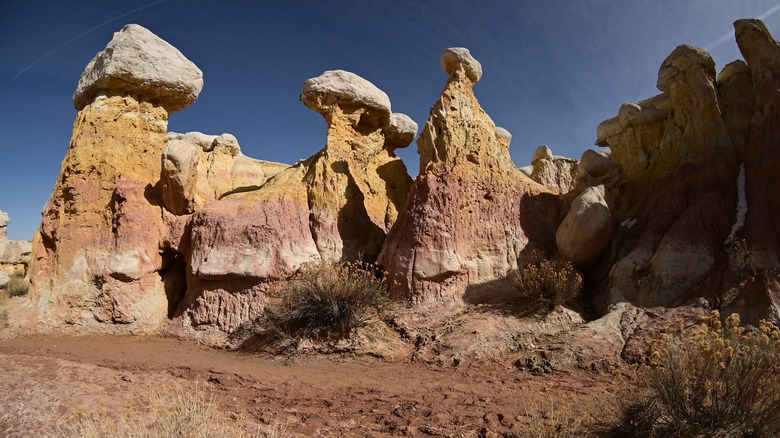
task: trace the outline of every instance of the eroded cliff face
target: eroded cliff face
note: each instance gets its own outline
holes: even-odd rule
[[[161,201],[157,185],[161,171],[160,156],[167,143],[168,112],[180,109],[195,100],[202,84],[202,73],[177,50],[147,30],[137,25],[128,25],[116,34],[105,50],[97,55],[84,72],[74,99],[79,112],[74,125],[73,135],[56,184],[43,213],[43,222],[34,239],[31,295],[38,305],[41,328],[68,326],[80,330],[149,332],[158,330],[166,321],[168,302],[165,286],[159,274],[164,265],[159,247],[168,230],[162,218]],[[150,66],[144,63],[145,53],[163,64]]]
[[[270,283],[288,278],[306,264],[326,263],[347,260],[375,261],[387,234],[402,209],[411,185],[411,180],[402,161],[394,153],[395,148],[407,146],[416,133],[417,125],[408,117],[390,112],[390,102],[385,93],[363,78],[345,71],[330,71],[306,82],[301,99],[307,106],[322,114],[328,123],[327,145],[312,157],[276,174],[255,191],[226,195],[221,201],[210,203],[193,215],[185,231],[184,244],[176,247],[187,259],[187,293],[179,308],[181,327],[197,327],[201,330],[230,333],[242,323],[261,316],[265,303],[265,293]]]
[[[379,262],[388,273],[394,293],[418,303],[441,301],[483,300],[479,286],[494,280],[502,280],[509,271],[517,267],[518,260],[534,232],[550,238],[550,231],[545,229],[545,204],[533,198],[553,191],[530,179],[514,166],[509,154],[506,136],[497,136],[495,124],[481,107],[473,92],[474,83],[481,77],[481,67],[465,48],[447,49],[442,56],[442,66],[450,76],[439,101],[434,104],[427,122],[417,143],[420,155],[420,174],[415,181],[405,208],[386,240]]]
[[[664,61],[659,72],[658,87],[665,93],[647,101],[623,106],[618,117],[604,122],[599,128],[599,144],[610,145],[613,160],[622,167],[626,180],[616,197],[623,224],[614,241],[607,266],[611,268],[603,286],[605,304],[627,301],[642,306],[676,306],[703,297],[754,322],[763,317],[778,317],[775,302],[777,281],[766,274],[778,266],[778,233],[771,225],[779,208],[772,193],[780,187],[775,165],[779,155],[775,149],[780,136],[774,127],[780,116],[775,109],[779,100],[777,77],[780,73],[780,54],[777,43],[757,20],[740,20],[735,23],[737,41],[746,60],[731,63],[715,78],[714,62],[705,51],[688,46],[680,46]]]

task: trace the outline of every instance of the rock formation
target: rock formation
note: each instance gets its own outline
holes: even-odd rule
[[[407,146],[417,132],[417,125],[403,114],[392,114],[388,96],[364,78],[345,71],[327,71],[320,76],[305,82],[301,99],[306,106],[322,114],[328,123],[326,147],[311,157],[274,175],[256,191],[224,195],[222,200],[208,204],[193,215],[182,239],[171,238],[176,251],[184,254],[188,262],[187,293],[180,306],[182,326],[224,333],[234,331],[240,324],[261,315],[265,303],[264,294],[270,281],[288,278],[305,264],[349,260],[375,261],[387,233],[403,208],[412,181],[402,161],[393,153],[396,148]]]
[[[567,193],[573,189],[577,180],[577,160],[559,156],[554,156],[548,145],[541,145],[535,151],[532,157],[532,171],[530,175],[531,179],[539,183],[557,190],[561,194]]]
[[[448,73],[449,79],[439,101],[434,104],[425,127],[417,143],[420,155],[420,174],[415,181],[405,208],[386,240],[378,261],[388,273],[394,292],[415,302],[462,301],[471,287],[502,279],[511,270],[516,268],[518,259],[529,241],[529,233],[544,233],[542,225],[527,220],[531,215],[544,222],[543,206],[535,201],[534,196],[550,191],[529,179],[513,164],[509,154],[507,135],[497,135],[495,124],[480,106],[473,92],[473,86],[481,77],[481,65],[472,57],[466,48],[446,49],[441,57],[442,68]]]
[[[114,40],[89,63],[80,80],[73,100],[79,112],[74,125],[73,135],[56,184],[43,213],[43,222],[34,239],[34,265],[31,275],[31,295],[37,302],[41,315],[40,328],[68,325],[93,330],[144,332],[157,330],[166,320],[168,302],[160,271],[164,268],[160,244],[168,232],[162,219],[161,202],[158,186],[161,170],[160,157],[168,141],[167,126],[169,113],[183,108],[196,98],[202,84],[202,73],[177,50],[140,26],[128,25],[114,35]]]
[[[228,133],[219,136],[207,135],[197,132],[185,134],[168,133],[169,142],[162,155],[161,193],[164,205],[167,210],[178,215],[189,214],[201,209],[206,202],[216,200],[232,193],[256,190],[272,176],[290,165],[253,159],[242,154],[236,138]]]
[[[665,93],[637,104],[624,104],[618,116],[599,125],[599,144],[610,145],[613,160],[623,169],[625,187],[613,190],[623,223],[611,254],[612,265],[605,286],[607,304],[627,300],[642,306],[675,306],[702,296],[727,304],[742,302],[744,315],[755,310],[744,308],[747,301],[766,310],[772,307],[770,298],[739,298],[745,284],[737,284],[745,269],[738,253],[732,250],[736,241],[755,263],[750,269],[778,267],[777,251],[780,235],[772,225],[779,209],[772,194],[780,182],[773,164],[779,158],[773,147],[780,141],[780,130],[773,129],[780,117],[775,108],[780,84],[775,78],[780,76],[780,47],[758,20],[740,20],[735,23],[737,40],[747,62],[737,61],[727,65],[716,79],[714,63],[707,52],[688,46],[680,46],[664,61],[659,72],[658,87]],[[762,310],[760,317],[769,316]]]
[[[562,258],[571,261],[576,268],[585,269],[592,267],[610,243],[615,229],[618,223],[617,214],[610,195],[604,185],[586,188],[575,198],[561,224],[556,232],[556,244]]]
[[[8,214],[0,210],[0,286],[3,286],[9,279],[11,275],[15,274],[25,276],[30,262],[31,242],[22,240],[9,240],[7,236],[7,228],[10,223],[10,218]]]

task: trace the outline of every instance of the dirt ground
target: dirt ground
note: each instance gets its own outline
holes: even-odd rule
[[[216,350],[173,338],[106,336],[52,336],[36,335],[0,340],[0,437],[63,436],[77,414],[122,411],[160,388],[172,385],[202,391],[212,397],[225,415],[245,428],[264,431],[281,426],[288,436],[487,436],[527,436],[539,425],[587,426],[597,420],[629,377],[616,372],[560,371],[537,375],[501,360],[475,361],[446,366],[405,361],[391,362],[365,356],[305,355],[282,357]]]

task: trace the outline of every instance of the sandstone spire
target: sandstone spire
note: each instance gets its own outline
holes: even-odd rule
[[[73,135],[56,184],[43,213],[43,222],[34,240],[34,269],[31,274],[33,298],[38,300],[42,313],[41,324],[47,326],[85,326],[91,329],[111,331],[121,330],[144,331],[156,330],[165,320],[169,305],[160,272],[165,264],[160,254],[161,242],[167,231],[162,219],[160,196],[156,188],[161,172],[160,156],[167,143],[168,112],[182,109],[194,101],[202,85],[202,73],[177,50],[140,26],[128,25],[114,35],[114,39],[86,66],[73,99],[78,112],[73,130]]]
[[[379,262],[388,271],[395,292],[417,302],[470,300],[465,295],[474,293],[475,287],[492,280],[500,280],[510,270],[517,267],[517,259],[529,240],[529,233],[541,232],[539,226],[522,221],[526,212],[540,207],[533,199],[534,195],[548,190],[527,178],[513,165],[508,148],[509,140],[482,109],[473,92],[473,86],[482,76],[481,66],[464,47],[444,50],[440,65],[450,77],[439,101],[434,104],[430,116],[417,143],[420,156],[420,174],[415,181],[406,208],[386,239]]]

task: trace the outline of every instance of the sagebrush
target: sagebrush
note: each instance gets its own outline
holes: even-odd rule
[[[574,297],[581,291],[583,283],[582,277],[568,260],[547,260],[542,257],[534,256],[532,261],[512,275],[512,280],[516,290],[522,299],[529,302],[531,306],[540,311],[549,312]]]
[[[341,264],[329,264],[313,267],[308,267],[287,283],[280,291],[281,301],[270,308],[270,320],[276,331],[286,336],[301,338],[349,337],[353,331],[382,316],[390,304],[382,273],[370,264],[357,262]]]
[[[25,279],[23,274],[15,273],[10,276],[9,281],[3,286],[6,292],[10,297],[22,296],[26,296],[29,291],[30,284]]]
[[[725,325],[721,323],[720,314],[716,311],[703,321],[707,327],[690,342],[679,336],[664,335],[659,348],[652,355],[653,366],[641,383],[639,391],[632,391],[621,406],[619,423],[612,429],[612,436],[675,437],[775,437],[780,429],[780,333],[775,325],[767,321],[761,321],[757,329],[748,332],[740,323],[740,316],[735,313],[726,318]]]

